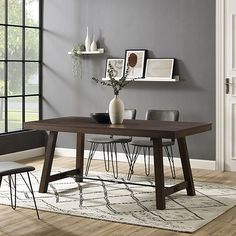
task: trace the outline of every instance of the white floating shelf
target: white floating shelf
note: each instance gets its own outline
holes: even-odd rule
[[[177,82],[179,81],[179,77],[180,76],[176,75],[171,79],[167,78],[155,77],[147,77],[134,80],[134,82]],[[103,81],[108,81],[111,79],[107,78],[102,78]],[[127,79],[127,81],[130,80],[132,79]],[[120,79],[119,77],[118,79]]]
[[[86,55],[101,54],[105,53],[104,52],[104,48],[100,48],[96,51],[82,51],[77,54]],[[67,53],[70,55],[74,54],[70,51],[70,52]]]

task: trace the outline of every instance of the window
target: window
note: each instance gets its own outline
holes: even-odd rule
[[[22,130],[24,121],[29,121],[41,119],[42,110],[41,105],[41,93],[42,59],[42,0],[0,0],[0,133],[3,133]]]

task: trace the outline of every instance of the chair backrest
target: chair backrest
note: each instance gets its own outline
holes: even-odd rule
[[[175,110],[147,110],[146,114],[146,118],[144,119],[149,120],[167,121],[178,121],[179,119],[179,111]]]
[[[133,121],[136,117],[136,109],[125,109],[124,112],[124,119],[133,119]]]

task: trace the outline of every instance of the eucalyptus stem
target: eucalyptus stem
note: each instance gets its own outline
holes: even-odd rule
[[[115,95],[119,95],[119,93],[122,89],[122,88],[126,86],[131,82],[135,80],[135,77],[134,79],[126,80],[128,75],[129,69],[128,65],[127,68],[123,77],[120,79],[119,80],[115,79],[114,72],[114,67],[109,63],[108,73],[109,81],[102,81],[94,77],[92,77],[92,81],[93,80],[97,83],[101,84],[102,85],[108,86],[113,88],[113,91]]]

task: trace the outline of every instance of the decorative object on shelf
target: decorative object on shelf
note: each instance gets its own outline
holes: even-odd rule
[[[124,104],[122,100],[118,97],[119,93],[122,89],[123,87],[127,86],[130,82],[134,80],[134,78],[131,80],[127,81],[126,79],[129,71],[129,67],[127,67],[127,68],[124,75],[121,79],[115,79],[114,73],[115,70],[113,66],[109,63],[108,66],[108,75],[110,80],[105,82],[103,81],[101,81],[93,77],[92,79],[98,83],[111,87],[112,87],[113,91],[115,96],[114,97],[109,104],[109,113],[110,119],[112,124],[122,124],[123,120],[124,108]]]
[[[145,78],[151,79],[152,78],[157,78],[165,80],[169,80],[173,79],[173,75],[174,59],[147,59],[145,74]]]
[[[82,69],[81,52],[83,52],[85,49],[85,45],[83,44],[79,44],[75,45],[72,49],[71,52],[73,63],[73,71],[74,77],[81,79],[82,79]]]
[[[86,52],[91,51],[91,41],[89,35],[89,30],[87,25],[87,31],[85,41],[85,50],[88,51]]]
[[[95,40],[95,36],[93,36],[93,41],[92,41],[90,49],[92,52],[97,51],[97,44]]]
[[[124,59],[112,59],[108,58],[106,62],[106,65],[105,78],[109,78],[109,74],[108,72],[109,68],[109,64],[111,64],[113,68],[113,72],[114,76],[115,79],[119,79],[123,76],[124,72]]]
[[[125,71],[128,66],[129,68],[128,78],[143,78],[144,74],[145,65],[146,59],[147,50],[143,49],[127,49],[125,55]]]

